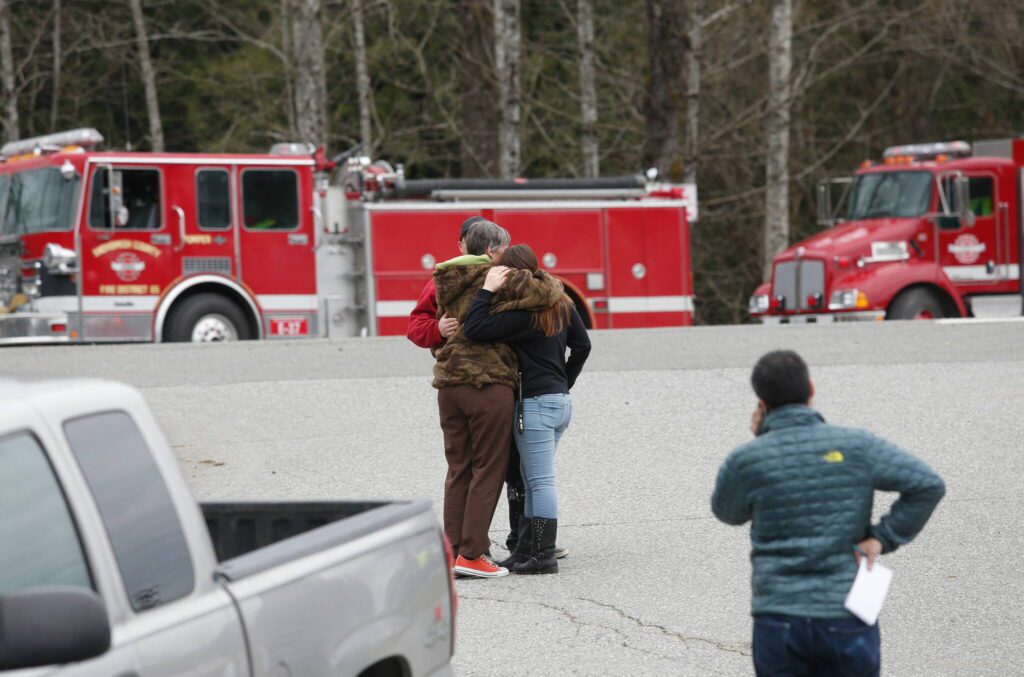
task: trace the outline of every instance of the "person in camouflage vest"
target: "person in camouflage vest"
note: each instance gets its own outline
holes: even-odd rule
[[[468,231],[465,241],[468,254],[437,265],[434,276],[439,312],[458,321],[458,327],[442,344],[431,349],[435,359],[433,386],[438,389],[438,403],[448,469],[445,486],[444,523],[446,533],[457,553],[455,572],[461,575],[491,578],[507,575],[509,570],[495,565],[485,554],[490,543],[488,532],[507,469],[514,409],[514,390],[518,375],[518,364],[514,351],[505,344],[480,344],[469,340],[461,329],[471,300],[483,283],[494,258],[498,258],[510,242],[507,231],[488,221],[478,221]],[[545,284],[524,273],[522,279],[514,281],[510,293],[499,300],[503,307],[528,309],[552,304],[562,295],[561,285],[552,280]]]

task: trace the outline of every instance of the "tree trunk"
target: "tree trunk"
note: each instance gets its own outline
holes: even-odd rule
[[[521,167],[519,124],[520,120],[520,44],[521,40],[519,24],[520,12],[520,0],[495,0],[495,56],[498,84],[500,123],[499,128],[499,173],[502,178],[514,178],[520,173]]]
[[[770,277],[772,258],[788,245],[789,233],[789,176],[788,163],[791,108],[792,36],[792,0],[774,0],[770,30],[769,53],[769,107],[767,119],[767,143],[763,264],[765,278]]]
[[[583,156],[583,174],[587,177],[599,177],[599,150],[596,126],[598,117],[595,75],[595,62],[593,26],[593,10],[591,0],[577,0],[578,20],[578,34],[580,53],[579,63],[581,111],[583,127],[582,152]]]
[[[464,177],[490,177],[497,174],[497,130],[498,124],[497,93],[495,88],[493,54],[495,24],[492,0],[459,0],[460,36],[458,47],[461,108],[461,133],[460,142],[461,172]]]
[[[300,141],[311,143],[317,147],[326,146],[327,139],[326,84],[326,72],[322,33],[322,9],[321,0],[296,0],[292,20],[292,43],[295,55],[295,95],[296,125]]]
[[[647,0],[648,30],[648,60],[650,69],[644,111],[646,134],[643,152],[644,165],[656,167],[660,176],[678,179],[680,175],[678,113],[682,74],[681,45],[685,36],[683,29],[683,0]]]
[[[61,92],[61,69],[62,63],[61,40],[61,0],[54,0],[53,5],[54,17],[53,40],[53,79],[50,124],[50,132],[56,131],[59,109],[59,104]]]
[[[5,140],[9,142],[19,139],[19,126],[17,100],[15,89],[15,78],[11,39],[10,14],[10,6],[8,0],[0,0],[0,62],[0,68],[5,99],[4,122],[4,130]]]
[[[281,0],[279,7],[279,15],[281,26],[281,43],[284,56],[285,107],[288,127],[289,138],[295,138],[297,134],[294,88],[295,62],[295,55],[292,49],[291,33],[292,29],[292,18],[295,13],[293,8],[294,0]]]
[[[701,76],[703,4],[702,0],[687,0],[687,11],[688,43],[685,56],[686,66],[686,127],[684,161],[684,182],[697,184],[700,143],[699,137]]]
[[[144,84],[147,112],[149,121],[151,146],[154,152],[163,152],[165,148],[158,98],[155,74],[151,58],[148,39],[140,0],[129,0],[135,29],[140,68]]]
[[[357,81],[361,140],[363,145],[363,153],[372,158],[374,153],[371,125],[371,114],[370,107],[371,85],[368,70],[368,65],[364,26],[363,5],[361,0],[351,0],[355,35]]]

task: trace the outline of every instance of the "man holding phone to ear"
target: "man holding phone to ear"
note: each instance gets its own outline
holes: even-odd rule
[[[757,676],[802,676],[839,674],[838,669],[865,676],[880,674],[880,637],[878,625],[868,626],[844,609],[844,600],[854,580],[861,556],[867,556],[869,569],[877,557],[911,541],[923,527],[945,492],[944,482],[931,468],[905,451],[866,431],[829,425],[810,405],[815,390],[805,361],[793,351],[773,351],[759,358],[750,378],[759,401],[751,422],[755,439],[733,450],[720,468],[711,502],[714,515],[727,524],[740,525],[752,520],[750,536],[752,569],[753,661]],[[899,492],[900,497],[876,524],[870,523],[875,490]]]

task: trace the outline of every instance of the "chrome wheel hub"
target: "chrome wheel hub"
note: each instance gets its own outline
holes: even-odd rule
[[[191,337],[191,342],[211,342],[234,341],[238,340],[237,330],[232,322],[222,315],[218,314],[209,314],[200,318],[193,327]]]

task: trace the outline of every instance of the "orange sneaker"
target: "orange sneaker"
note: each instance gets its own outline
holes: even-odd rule
[[[507,576],[509,573],[508,569],[498,566],[489,559],[485,554],[475,559],[467,559],[460,555],[456,560],[452,571],[457,575],[464,576],[488,578],[495,578]]]

